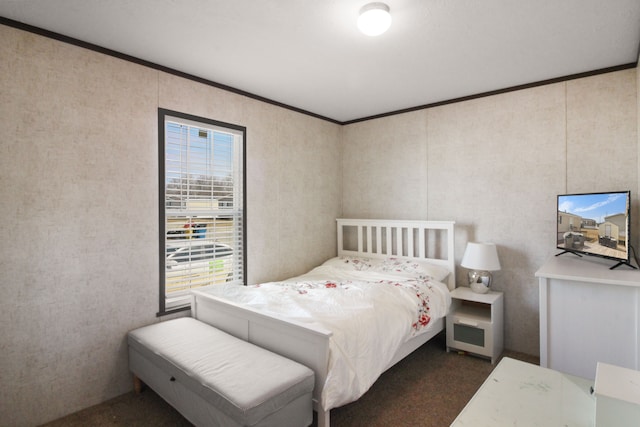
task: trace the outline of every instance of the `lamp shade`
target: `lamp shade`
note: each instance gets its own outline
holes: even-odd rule
[[[497,252],[496,244],[490,243],[482,243],[468,242],[461,264],[463,267],[474,270],[495,271],[500,270],[501,268]]]

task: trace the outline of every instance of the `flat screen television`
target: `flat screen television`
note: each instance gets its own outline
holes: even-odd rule
[[[557,248],[564,251],[556,255],[571,253],[579,256],[586,255],[596,256],[613,260],[618,262],[611,269],[624,264],[636,269],[630,262],[631,253],[630,240],[631,231],[630,222],[630,207],[631,203],[630,190],[604,193],[565,194],[557,196]]]

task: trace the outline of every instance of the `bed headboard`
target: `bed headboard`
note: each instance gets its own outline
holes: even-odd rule
[[[454,245],[454,221],[381,220],[377,219],[337,219],[337,230],[338,256],[365,256],[375,258],[382,258],[392,256],[403,258],[415,258],[445,267],[450,271],[447,281],[448,288],[452,290],[456,287],[455,272]]]

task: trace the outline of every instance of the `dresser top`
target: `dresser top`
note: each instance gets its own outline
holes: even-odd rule
[[[640,287],[640,270],[634,269],[626,265],[621,265],[611,271],[610,267],[616,265],[616,261],[589,256],[579,257],[571,253],[567,253],[559,256],[554,256],[548,259],[535,274],[536,277],[587,282]]]

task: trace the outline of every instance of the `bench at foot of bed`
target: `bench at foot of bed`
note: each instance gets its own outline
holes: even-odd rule
[[[141,391],[143,381],[191,422],[198,426],[281,426],[302,427],[312,424],[312,393],[314,385],[314,373],[307,367],[232,336],[193,318],[182,318],[162,322],[131,331],[128,335],[130,369],[134,375],[134,387],[137,393]]]

